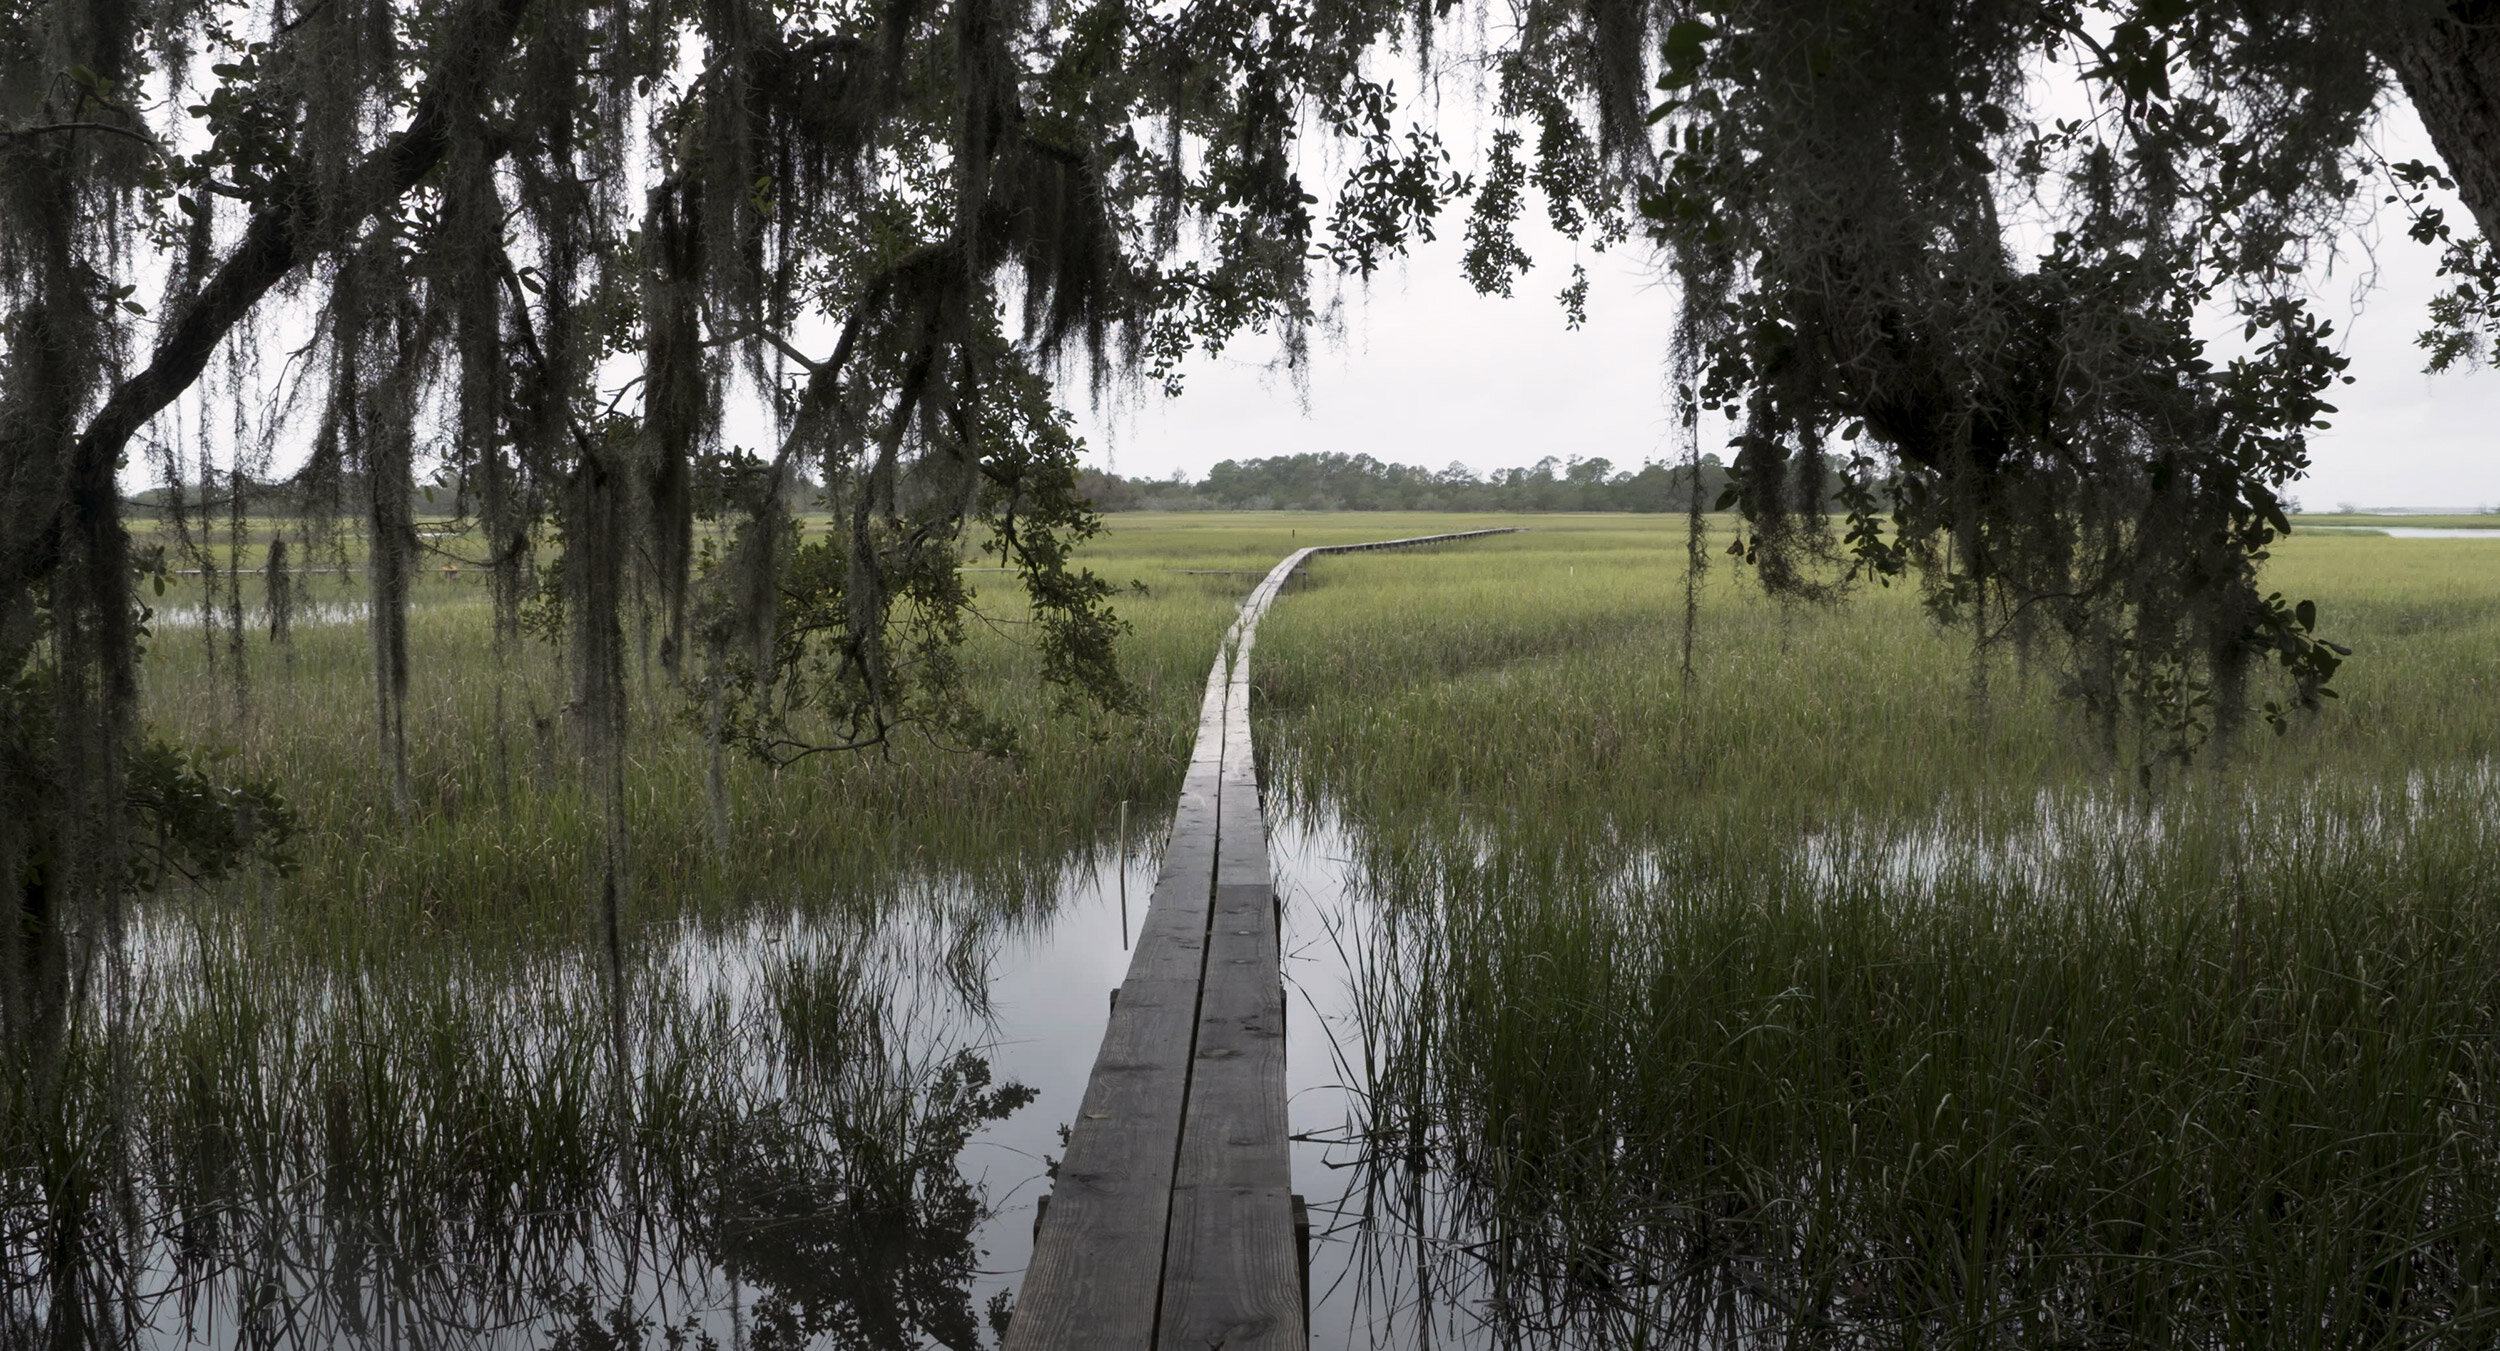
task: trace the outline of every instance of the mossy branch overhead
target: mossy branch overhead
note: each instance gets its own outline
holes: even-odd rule
[[[2383,98],[2411,97],[2478,220],[2493,212],[2489,4],[2336,0],[1941,0],[1904,6],[1777,0],[1529,1],[1494,39],[1454,47],[1444,7],[1371,0],[838,1],[330,0],[271,8],[68,1],[0,11],[0,274],[8,334],[0,401],[0,677],[29,728],[9,781],[35,784],[0,844],[35,907],[44,934],[70,909],[108,915],[129,874],[123,773],[141,631],[119,479],[131,448],[197,453],[280,439],[308,456],[293,485],[315,516],[368,535],[382,778],[396,797],[404,760],[406,580],[420,551],[412,473],[438,461],[458,512],[485,528],[502,638],[517,636],[532,592],[564,613],[585,749],[619,764],[619,693],[647,651],[724,737],[777,756],[876,744],[906,726],[997,745],[946,656],[973,600],[950,571],[968,546],[996,547],[1024,584],[1052,681],[1121,707],[1109,588],[1068,561],[1092,523],[1054,380],[1177,382],[1183,359],[1261,330],[1301,353],[1320,267],[1367,275],[1463,201],[1470,281],[1504,293],[1532,260],[1515,235],[1533,188],[1558,230],[1600,246],[1649,237],[1680,286],[1682,408],[1733,410],[1740,556],[1785,595],[1832,596],[1854,578],[1923,576],[1937,614],[2055,656],[2085,708],[2144,760],[2185,755],[2247,713],[2280,720],[2323,697],[2339,656],[2310,607],[2262,591],[2257,575],[2342,360],[2296,280],[2365,180],[2361,136]],[[1488,71],[1489,159],[1471,176],[1384,77],[1405,58]],[[2044,61],[2070,75],[2087,115],[2059,120],[2032,107]],[[723,419],[743,399],[770,410],[773,445],[724,446]],[[1328,202],[1299,168],[1307,137],[1347,152]],[[2218,306],[2243,317],[2243,351],[2209,350],[2192,320]],[[2433,317],[2470,328],[2488,285]],[[2270,703],[2250,677],[2271,661],[2289,682]],[[278,409],[256,428],[221,429],[248,404]],[[814,538],[794,524],[806,505],[832,511]]]
[[[518,634],[542,544],[561,538],[563,568],[544,570],[568,621],[577,721],[594,765],[617,766],[632,634],[657,628],[663,667],[695,688],[773,691],[716,733],[761,746],[872,746],[901,726],[947,729],[1001,747],[945,658],[973,604],[953,573],[964,546],[989,538],[1027,587],[1047,677],[1102,707],[1126,706],[1107,585],[1069,564],[1069,546],[1094,528],[1048,378],[1070,357],[1095,381],[1169,369],[1190,349],[1263,327],[1299,343],[1312,224],[1287,151],[1307,105],[1343,103],[1352,53],[1287,16],[993,3],[605,5],[566,0],[328,1],[261,13],[210,5],[58,5],[0,16],[9,370],[0,397],[8,498],[0,552],[0,663],[29,728],[11,772],[33,808],[3,846],[55,971],[75,916],[108,914],[126,879],[119,789],[141,633],[118,479],[134,445],[182,480],[180,408],[235,409],[229,551],[243,545],[246,439],[291,435],[309,456],[290,485],[317,528],[291,555],[308,563],[324,533],[352,525],[366,537],[384,793],[406,802],[407,587],[420,551],[412,477],[429,460],[486,535],[503,642]],[[780,427],[763,458],[719,443],[728,402],[760,393]],[[838,563],[804,628],[778,616],[804,548],[829,549]],[[303,422],[242,427],[245,381],[273,381]],[[817,485],[836,512],[831,536],[803,545],[790,519]],[[697,516],[716,516],[739,546],[708,556],[695,549]],[[308,320],[310,339],[268,345],[269,326]],[[224,389],[203,381],[221,358],[236,372]],[[203,481],[218,438],[198,432]],[[143,242],[174,262],[159,278]]]

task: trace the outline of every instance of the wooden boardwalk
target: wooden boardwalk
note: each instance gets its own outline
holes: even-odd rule
[[[1005,1344],[1009,1351],[1263,1351],[1307,1346],[1305,1275],[1289,1161],[1279,917],[1250,733],[1249,664],[1259,620],[1294,573],[1313,555],[1400,548],[1508,532],[1482,531],[1297,550],[1271,570],[1245,600],[1206,681],[1195,743],[1161,870],[1037,1235]]]

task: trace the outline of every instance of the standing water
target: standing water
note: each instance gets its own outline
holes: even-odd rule
[[[128,1012],[118,1029],[73,1019],[54,1082],[10,1085],[41,1131],[0,1145],[0,1344],[37,1345],[74,1325],[74,1342],[151,1347],[747,1347],[992,1345],[1029,1258],[1037,1205],[1087,1083],[1114,989],[1128,966],[1118,895],[1125,868],[1133,934],[1158,870],[1150,840],[1127,856],[1071,859],[1049,890],[1014,905],[935,882],[900,888],[871,915],[786,911],[651,934],[632,979],[631,1072],[614,1073],[599,973],[570,953],[497,964],[442,962],[350,978],[266,960],[203,912],[165,904],[134,935]],[[1312,1203],[1314,1346],[1371,1345],[1394,1324],[1393,1289],[1357,1260],[1362,1197],[1362,1055],[1349,1031],[1363,921],[1344,901],[1345,843],[1327,820],[1274,823],[1279,886],[1286,898],[1295,1184]]]

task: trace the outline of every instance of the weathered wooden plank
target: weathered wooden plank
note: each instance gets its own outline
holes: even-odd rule
[[[1211,670],[1197,737],[1162,867],[1064,1156],[1005,1343],[1016,1351],[1146,1351],[1153,1343],[1169,1217],[1169,1196],[1187,1091],[1205,954],[1219,824],[1227,664],[1220,654]]]
[[[1285,1065],[1285,1015],[1273,884],[1249,723],[1248,657],[1254,646],[1256,619],[1306,553],[1281,563],[1245,611],[1247,621],[1235,653],[1226,717],[1215,900],[1189,1098],[1174,1181],[1159,1347],[1300,1350],[1307,1342],[1293,1227]]]
[[[1523,527],[1502,527],[1346,545],[1318,546],[1304,552],[1354,552],[1407,547],[1522,532]]]
[[[1285,583],[1313,555],[1372,551],[1412,547],[1521,532],[1524,527],[1500,527],[1471,531],[1350,544],[1314,546],[1296,551],[1270,573],[1268,579],[1274,586],[1265,600],[1258,601],[1257,608],[1262,613]],[[1238,637],[1245,629],[1237,620],[1233,636]],[[1245,617],[1250,614],[1251,602],[1245,601],[1243,611]],[[1248,621],[1255,626],[1255,618]]]
[[[1294,1244],[1284,1056],[1284,999],[1277,965],[1272,888],[1264,884],[1219,887],[1189,1100],[1173,1187],[1159,1348],[1300,1349],[1305,1345],[1300,1272]]]

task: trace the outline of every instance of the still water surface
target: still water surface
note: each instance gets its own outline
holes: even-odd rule
[[[2471,528],[2380,526],[2359,527],[2345,526],[2302,526],[2301,530],[2335,534],[2355,534],[2393,538],[2428,539],[2500,539],[2500,527],[2477,527]]]
[[[1315,1351],[1417,1345],[1411,1284],[1385,1256],[1382,1233],[1367,1223],[1367,1193],[1379,1181],[1367,1166],[1364,1034],[1358,1013],[1373,935],[1370,910],[1350,875],[1350,842],[1332,813],[1271,821],[1271,858],[1285,905],[1283,935],[1288,1047],[1287,1068],[1295,1186],[1308,1205],[1312,1228],[1312,1344]],[[1107,865],[1072,875],[1052,922],[1002,946],[988,990],[995,1062],[1002,1073],[1038,1090],[1033,1106],[975,1136],[965,1155],[965,1172],[981,1181],[996,1212],[979,1232],[984,1268],[974,1283],[975,1305],[1017,1284],[1030,1254],[1035,1198],[1048,1189],[1043,1160],[1060,1152],[1059,1128],[1074,1118],[1108,1015],[1108,993],[1125,975],[1116,873]],[[1155,872],[1147,860],[1129,862],[1130,932],[1141,920]],[[1467,1346],[1463,1328],[1437,1328],[1434,1345]]]
[[[1035,1208],[1079,1103],[1157,866],[1143,841],[1125,858],[1072,859],[1049,890],[1010,904],[936,884],[892,899],[871,917],[789,911],[651,935],[628,973],[630,1016],[618,1025],[603,971],[577,957],[360,975],[274,976],[223,936],[214,910],[153,912],[132,935],[125,1030],[74,1033],[40,1121],[46,1140],[0,1143],[0,1346],[637,1348],[968,1347],[994,1345],[993,1301],[1009,1302],[1029,1259]],[[1313,1346],[1326,1349],[1421,1344],[1399,1245],[1380,1240],[1378,1179],[1367,1166],[1361,1002],[1372,918],[1349,884],[1349,842],[1326,814],[1271,823],[1284,926],[1294,1175],[1313,1218]],[[1448,1326],[1431,1343],[1466,1345]]]

